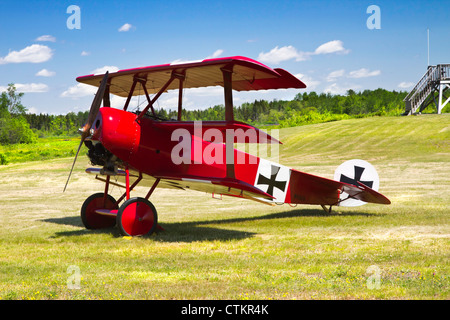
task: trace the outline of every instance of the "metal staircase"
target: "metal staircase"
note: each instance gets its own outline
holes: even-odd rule
[[[441,64],[434,66],[429,66],[427,71],[408,95],[404,98],[405,104],[405,110],[404,115],[409,115],[422,112],[430,103],[434,102],[437,108],[437,113],[440,114],[445,105],[450,101],[445,95],[446,90],[450,89],[450,64]],[[439,93],[439,98],[437,102],[436,100],[435,92]],[[443,102],[443,98],[447,99]]]

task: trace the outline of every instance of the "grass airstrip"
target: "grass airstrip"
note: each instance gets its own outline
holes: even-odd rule
[[[62,192],[73,158],[70,153],[62,158],[13,163],[14,151],[9,154],[10,164],[0,166],[0,299],[443,299],[450,299],[450,245],[450,114],[401,117],[379,117],[348,120],[290,128],[280,130],[281,145],[279,162],[305,172],[332,178],[335,168],[346,160],[358,158],[371,162],[376,168],[380,177],[380,191],[393,202],[388,206],[369,204],[361,207],[340,208],[328,215],[318,206],[268,206],[254,202],[232,198],[214,199],[210,195],[192,191],[157,189],[150,199],[158,210],[160,224],[166,230],[148,237],[123,238],[115,228],[98,231],[85,230],[78,213],[83,202],[91,194],[103,191],[103,184],[83,173],[89,162],[84,154],[79,157],[67,191]],[[148,190],[137,188],[131,196],[144,196]],[[116,198],[124,191],[115,187],[111,193]],[[73,139],[72,144],[73,155],[79,142]]]

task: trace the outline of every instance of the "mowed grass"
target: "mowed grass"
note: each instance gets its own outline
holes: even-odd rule
[[[254,202],[225,197],[220,201],[200,192],[157,189],[150,199],[158,210],[160,224],[166,230],[148,237],[123,238],[116,228],[98,231],[84,230],[79,215],[81,204],[91,193],[102,192],[104,185],[84,173],[88,161],[86,156],[79,157],[67,192],[62,192],[73,158],[65,158],[0,166],[0,299],[449,299],[450,190],[450,114],[409,117],[385,117],[349,120],[280,130],[281,145],[279,162],[303,171],[331,178],[336,167],[346,160],[356,158],[368,160],[377,168],[381,181],[379,190],[393,202],[388,206],[370,204],[354,208],[339,208],[330,215],[317,206],[267,206]],[[131,196],[144,196],[148,190],[139,187]],[[123,191],[116,187],[110,192],[117,198]]]

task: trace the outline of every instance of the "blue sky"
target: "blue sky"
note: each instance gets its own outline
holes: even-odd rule
[[[19,91],[25,92],[22,102],[32,112],[39,113],[62,114],[88,110],[96,88],[79,85],[74,78],[103,69],[114,70],[189,60],[240,55],[255,59],[273,68],[284,68],[304,81],[308,85],[307,91],[326,92],[333,94],[344,94],[349,88],[357,91],[380,88],[409,91],[425,72],[427,65],[427,27],[430,31],[430,64],[450,63],[450,10],[442,9],[446,1],[263,1],[168,1],[6,1],[0,0],[0,90],[4,90],[8,83],[15,83]],[[222,90],[212,87],[207,90],[192,90],[186,94],[184,105],[190,109],[203,108],[223,103]],[[256,99],[292,99],[300,90],[278,90],[234,94],[235,105]],[[66,12],[70,4],[80,7],[80,29],[68,29],[67,20],[73,17],[73,11]],[[369,29],[366,24],[374,12],[366,13],[369,5],[376,5],[380,10],[379,29]],[[175,94],[170,93],[160,99],[157,107],[175,107]],[[113,99],[114,106],[120,107],[124,100]]]

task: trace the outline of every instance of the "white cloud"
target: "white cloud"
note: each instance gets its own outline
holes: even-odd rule
[[[315,52],[310,52],[298,51],[295,47],[291,46],[285,46],[280,48],[277,46],[267,53],[261,52],[258,57],[258,60],[267,63],[277,64],[283,61],[294,59],[297,61],[303,61],[307,60],[311,58],[311,56],[325,54],[335,53],[344,54],[348,54],[350,50],[345,49],[342,41],[338,40],[334,40],[323,44],[316,48]]]
[[[61,97],[72,98],[76,99],[79,98],[89,96],[93,96],[97,92],[97,88],[93,86],[85,84],[80,83],[76,85],[69,88],[61,94]]]
[[[332,84],[326,88],[325,88],[324,92],[326,93],[335,94],[341,94],[343,90],[345,93],[345,89],[340,88],[337,83],[334,83]]]
[[[344,69],[342,69],[330,72],[326,78],[327,81],[330,82],[336,81],[337,78],[345,77],[350,78],[361,78],[377,76],[381,74],[381,71],[379,70],[370,71],[370,70],[366,68],[362,68],[357,70],[351,71],[347,74],[346,74]]]
[[[173,93],[167,93],[165,97],[161,96],[161,101],[159,101],[158,105],[166,109],[168,109],[177,110],[178,106],[178,96],[177,96]],[[183,100],[183,108],[185,109],[187,104],[188,98],[184,97]]]
[[[123,108],[123,107],[125,103],[127,98],[122,97],[115,95],[111,95],[110,98],[111,99],[110,101],[111,107],[116,108]],[[130,102],[131,102],[132,105],[134,100],[135,102],[135,97],[133,97]]]
[[[175,60],[170,63],[171,65],[182,64],[193,62],[199,62],[203,60],[189,60],[177,59]]]
[[[313,90],[317,88],[317,87],[321,82],[317,80],[315,80],[311,77],[307,75],[301,74],[295,74],[295,78],[296,77],[306,84],[307,87],[306,90]]]
[[[48,61],[53,55],[52,49],[44,45],[34,44],[19,51],[12,51],[6,56],[4,58],[0,57],[0,64],[15,63],[26,63],[24,62],[33,63],[40,63]]]
[[[76,99],[83,97],[95,95],[96,91],[97,93],[98,88],[94,86],[81,83],[79,83],[74,86],[68,88],[68,89],[61,93],[61,97]],[[115,66],[104,66],[91,71],[92,74],[103,74],[107,71],[111,72],[115,72],[119,70],[119,68]]]
[[[351,71],[348,76],[350,78],[363,78],[368,77],[377,76],[381,74],[381,71],[379,70],[369,71],[369,70],[365,68],[363,68],[353,71]]]
[[[345,74],[345,70],[343,69],[339,69],[341,70],[337,70],[330,73],[329,74],[326,79],[329,82],[335,81],[337,79],[335,78],[343,77]]]
[[[39,41],[46,42],[44,41],[51,42],[56,42],[56,38],[54,36],[48,35],[43,35],[39,37],[34,41]]]
[[[36,92],[34,93],[41,92],[47,92],[49,88],[48,87],[46,84],[40,83],[31,83],[27,84],[16,84],[17,91],[22,92]]]
[[[206,59],[210,59],[219,57],[224,51],[225,50],[219,49],[215,51],[212,55],[205,58]]]
[[[14,85],[17,91],[17,92],[28,93],[38,93],[47,92],[49,88],[46,84],[40,83],[32,83],[24,84],[16,83]],[[0,92],[6,91],[8,87],[2,86],[0,86]]]
[[[398,87],[404,89],[406,89],[411,87],[416,83],[410,82],[402,82],[398,84]]]
[[[86,51],[82,51],[81,54],[81,56],[88,56],[92,53]]]
[[[219,86],[216,86],[212,87],[203,87],[187,89],[189,90],[189,94],[192,94],[192,96],[201,97],[206,97],[219,96],[223,97],[223,87]],[[177,93],[177,89],[174,93],[178,94]]]
[[[345,49],[341,40],[334,40],[323,44],[318,47],[313,53],[317,55],[322,54],[339,53],[346,54],[350,52],[350,50]]]
[[[347,93],[347,91],[351,89],[354,90],[361,88],[361,86],[359,85],[347,85],[341,86],[336,83],[334,83],[332,84],[326,88],[325,87],[324,93],[329,93],[333,95],[342,95]]]
[[[30,114],[36,114],[38,113],[38,109],[34,107],[30,107],[29,109],[28,107],[27,113]]]
[[[177,59],[171,62],[170,64],[173,65],[180,64],[191,63],[200,62],[206,59],[211,59],[219,57],[219,56],[225,51],[221,49],[217,49],[213,54],[201,59],[197,60],[193,60]]]
[[[126,23],[125,24],[121,26],[118,30],[120,32],[127,32],[134,26],[130,25],[132,24]]]
[[[116,66],[104,66],[99,68],[98,68],[92,71],[93,74],[105,74],[107,70],[110,73],[115,72],[119,70],[120,69]]]
[[[50,71],[46,69],[43,69],[41,70],[35,74],[36,76],[49,77],[55,76],[56,73],[54,71]]]
[[[257,60],[260,60],[261,62],[277,64],[283,61],[294,59],[297,61],[302,61],[307,60],[310,54],[303,52],[299,52],[295,47],[291,46],[285,46],[280,48],[277,46],[267,53],[260,52]]]

